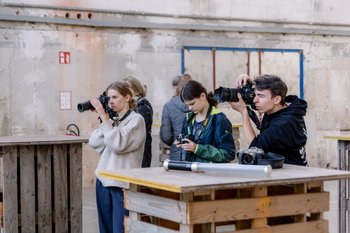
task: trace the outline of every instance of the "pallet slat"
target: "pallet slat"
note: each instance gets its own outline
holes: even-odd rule
[[[323,192],[321,193],[313,193],[289,195],[273,196],[257,198],[247,198],[211,201],[191,202],[189,203],[188,222],[190,224],[197,224],[215,221],[217,222],[224,221],[251,219],[292,215],[323,212],[329,210],[329,192]],[[283,205],[279,203],[287,203]]]
[[[58,233],[63,233],[68,232],[68,192],[66,184],[67,184],[67,145],[55,145],[53,146],[54,176],[54,210],[55,232]]]
[[[21,222],[20,224],[22,229],[26,229],[26,233],[35,233],[35,202],[35,176],[34,153],[34,147],[30,146],[19,146],[20,171],[20,190]]]
[[[80,145],[76,144],[71,144],[70,147],[70,175],[69,179],[70,189],[70,226],[71,232],[77,232],[82,229],[82,181],[81,183],[82,175],[82,149]]]
[[[37,146],[37,162],[38,184],[38,232],[52,233],[52,181],[53,183],[52,174],[52,167],[51,165],[52,155],[51,151],[52,147],[47,145]]]
[[[125,218],[125,222],[126,232],[131,233],[179,233],[179,231],[177,231],[169,229],[159,226],[136,220],[133,220],[129,218]]]
[[[283,233],[308,233],[312,232],[323,233],[328,233],[328,220],[316,220],[318,221],[305,222],[301,222],[290,224],[279,225],[273,226],[268,226],[263,228],[242,230],[230,232],[223,232],[226,233]]]
[[[172,221],[186,224],[186,212],[187,208],[186,203],[179,201],[163,197],[156,196],[148,194],[133,191],[129,190],[125,190],[125,208],[132,211],[145,214],[156,217],[158,217]]]
[[[4,232],[18,233],[18,209],[17,186],[17,147],[11,146],[6,148],[3,152],[3,163],[4,177],[3,200],[4,204],[3,208],[4,212]]]

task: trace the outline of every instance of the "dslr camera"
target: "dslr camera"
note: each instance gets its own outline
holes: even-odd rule
[[[242,86],[242,88],[229,88],[223,87],[221,86],[214,91],[214,96],[217,101],[221,103],[226,102],[224,101],[233,102],[238,102],[239,100],[237,94],[240,93],[242,97],[242,98],[247,105],[254,105],[253,100],[255,96],[255,91],[254,93],[253,83],[249,80],[248,79],[246,85]]]
[[[106,92],[103,92],[98,98],[98,99],[103,106],[105,110],[109,115],[110,118],[113,119],[117,117],[117,113],[115,112],[108,106],[109,98],[106,94]],[[85,101],[87,102],[79,103],[77,106],[77,108],[79,112],[83,112],[89,110],[93,110],[94,108],[90,102],[91,101]]]
[[[190,134],[188,135],[184,135],[184,136],[181,134],[179,134],[177,138],[177,142],[178,140],[180,145],[181,144],[187,143],[189,142],[182,140],[184,139],[188,139],[192,141],[195,141],[195,139],[194,135]]]
[[[256,147],[252,147],[244,151],[245,150],[240,150],[237,154],[238,161],[240,164],[255,165],[271,165],[272,168],[282,168],[283,166],[284,161],[284,157],[280,155],[273,153],[270,152],[266,153],[261,149]]]
[[[181,151],[181,156],[180,160],[183,161],[193,161],[194,159],[194,153],[190,151],[187,151],[183,149]],[[179,144],[184,144],[189,142],[182,140],[184,139],[188,139],[194,142],[195,142],[195,138],[194,135],[191,134],[183,136],[182,134],[179,134],[177,138],[177,141],[179,141]]]
[[[262,149],[256,147],[252,147],[244,151],[245,150],[240,150],[237,155],[238,160],[240,164],[248,164],[250,165],[257,164],[259,158],[263,158],[265,153],[264,152]]]

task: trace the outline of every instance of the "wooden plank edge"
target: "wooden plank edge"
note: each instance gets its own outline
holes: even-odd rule
[[[134,184],[139,185],[145,186],[153,188],[164,190],[172,192],[180,193],[181,191],[180,187],[178,186],[172,185],[168,185],[166,184],[153,181],[146,180],[139,178],[132,178],[128,176],[117,174],[114,173],[101,171],[99,174],[102,177],[116,180],[120,181]]]
[[[132,233],[160,233],[158,232],[167,233],[179,233],[179,231],[177,231],[163,227],[159,226],[149,223],[136,220],[133,220],[127,217],[124,218],[125,223],[124,224],[125,228],[125,232]]]

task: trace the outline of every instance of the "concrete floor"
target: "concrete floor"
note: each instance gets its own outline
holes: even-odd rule
[[[97,233],[99,232],[98,227],[97,210],[96,205],[95,192],[95,188],[87,188],[83,189],[83,233]]]
[[[95,197],[95,188],[84,188],[83,191],[83,233],[99,233],[98,226],[97,213]],[[329,233],[337,233],[338,231],[338,191],[338,181],[330,181],[325,183],[325,191],[330,191],[330,211],[324,213],[324,218],[329,220]]]

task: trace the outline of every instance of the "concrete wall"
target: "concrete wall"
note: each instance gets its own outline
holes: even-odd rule
[[[157,165],[159,129],[162,107],[172,96],[171,78],[181,72],[181,50],[183,46],[302,49],[305,56],[304,71],[304,96],[309,104],[306,120],[309,138],[307,146],[308,158],[312,166],[329,167],[337,167],[336,141],[327,141],[323,136],[335,133],[342,129],[350,129],[349,113],[350,85],[349,75],[350,59],[349,30],[350,20],[347,9],[350,3],[343,1],[294,1],[290,3],[279,1],[241,1],[225,0],[215,1],[183,0],[167,2],[161,1],[125,1],[116,3],[108,1],[57,1],[41,0],[39,1],[0,1],[0,82],[2,86],[0,94],[0,135],[47,134],[63,134],[68,124],[74,123],[79,126],[82,135],[88,135],[99,123],[94,113],[87,112],[79,113],[76,109],[77,103],[99,96],[109,83],[131,74],[137,76],[148,88],[148,97],[154,108],[153,147],[154,165]],[[94,170],[99,157],[87,146],[84,149],[84,186],[91,186],[94,181]],[[72,110],[60,110],[60,91],[70,91],[72,98]],[[59,64],[59,51],[70,51],[70,64]],[[226,107],[222,106],[223,110],[228,113],[234,124],[239,124],[241,119]],[[275,69],[283,77],[283,73],[290,72],[280,68]]]

